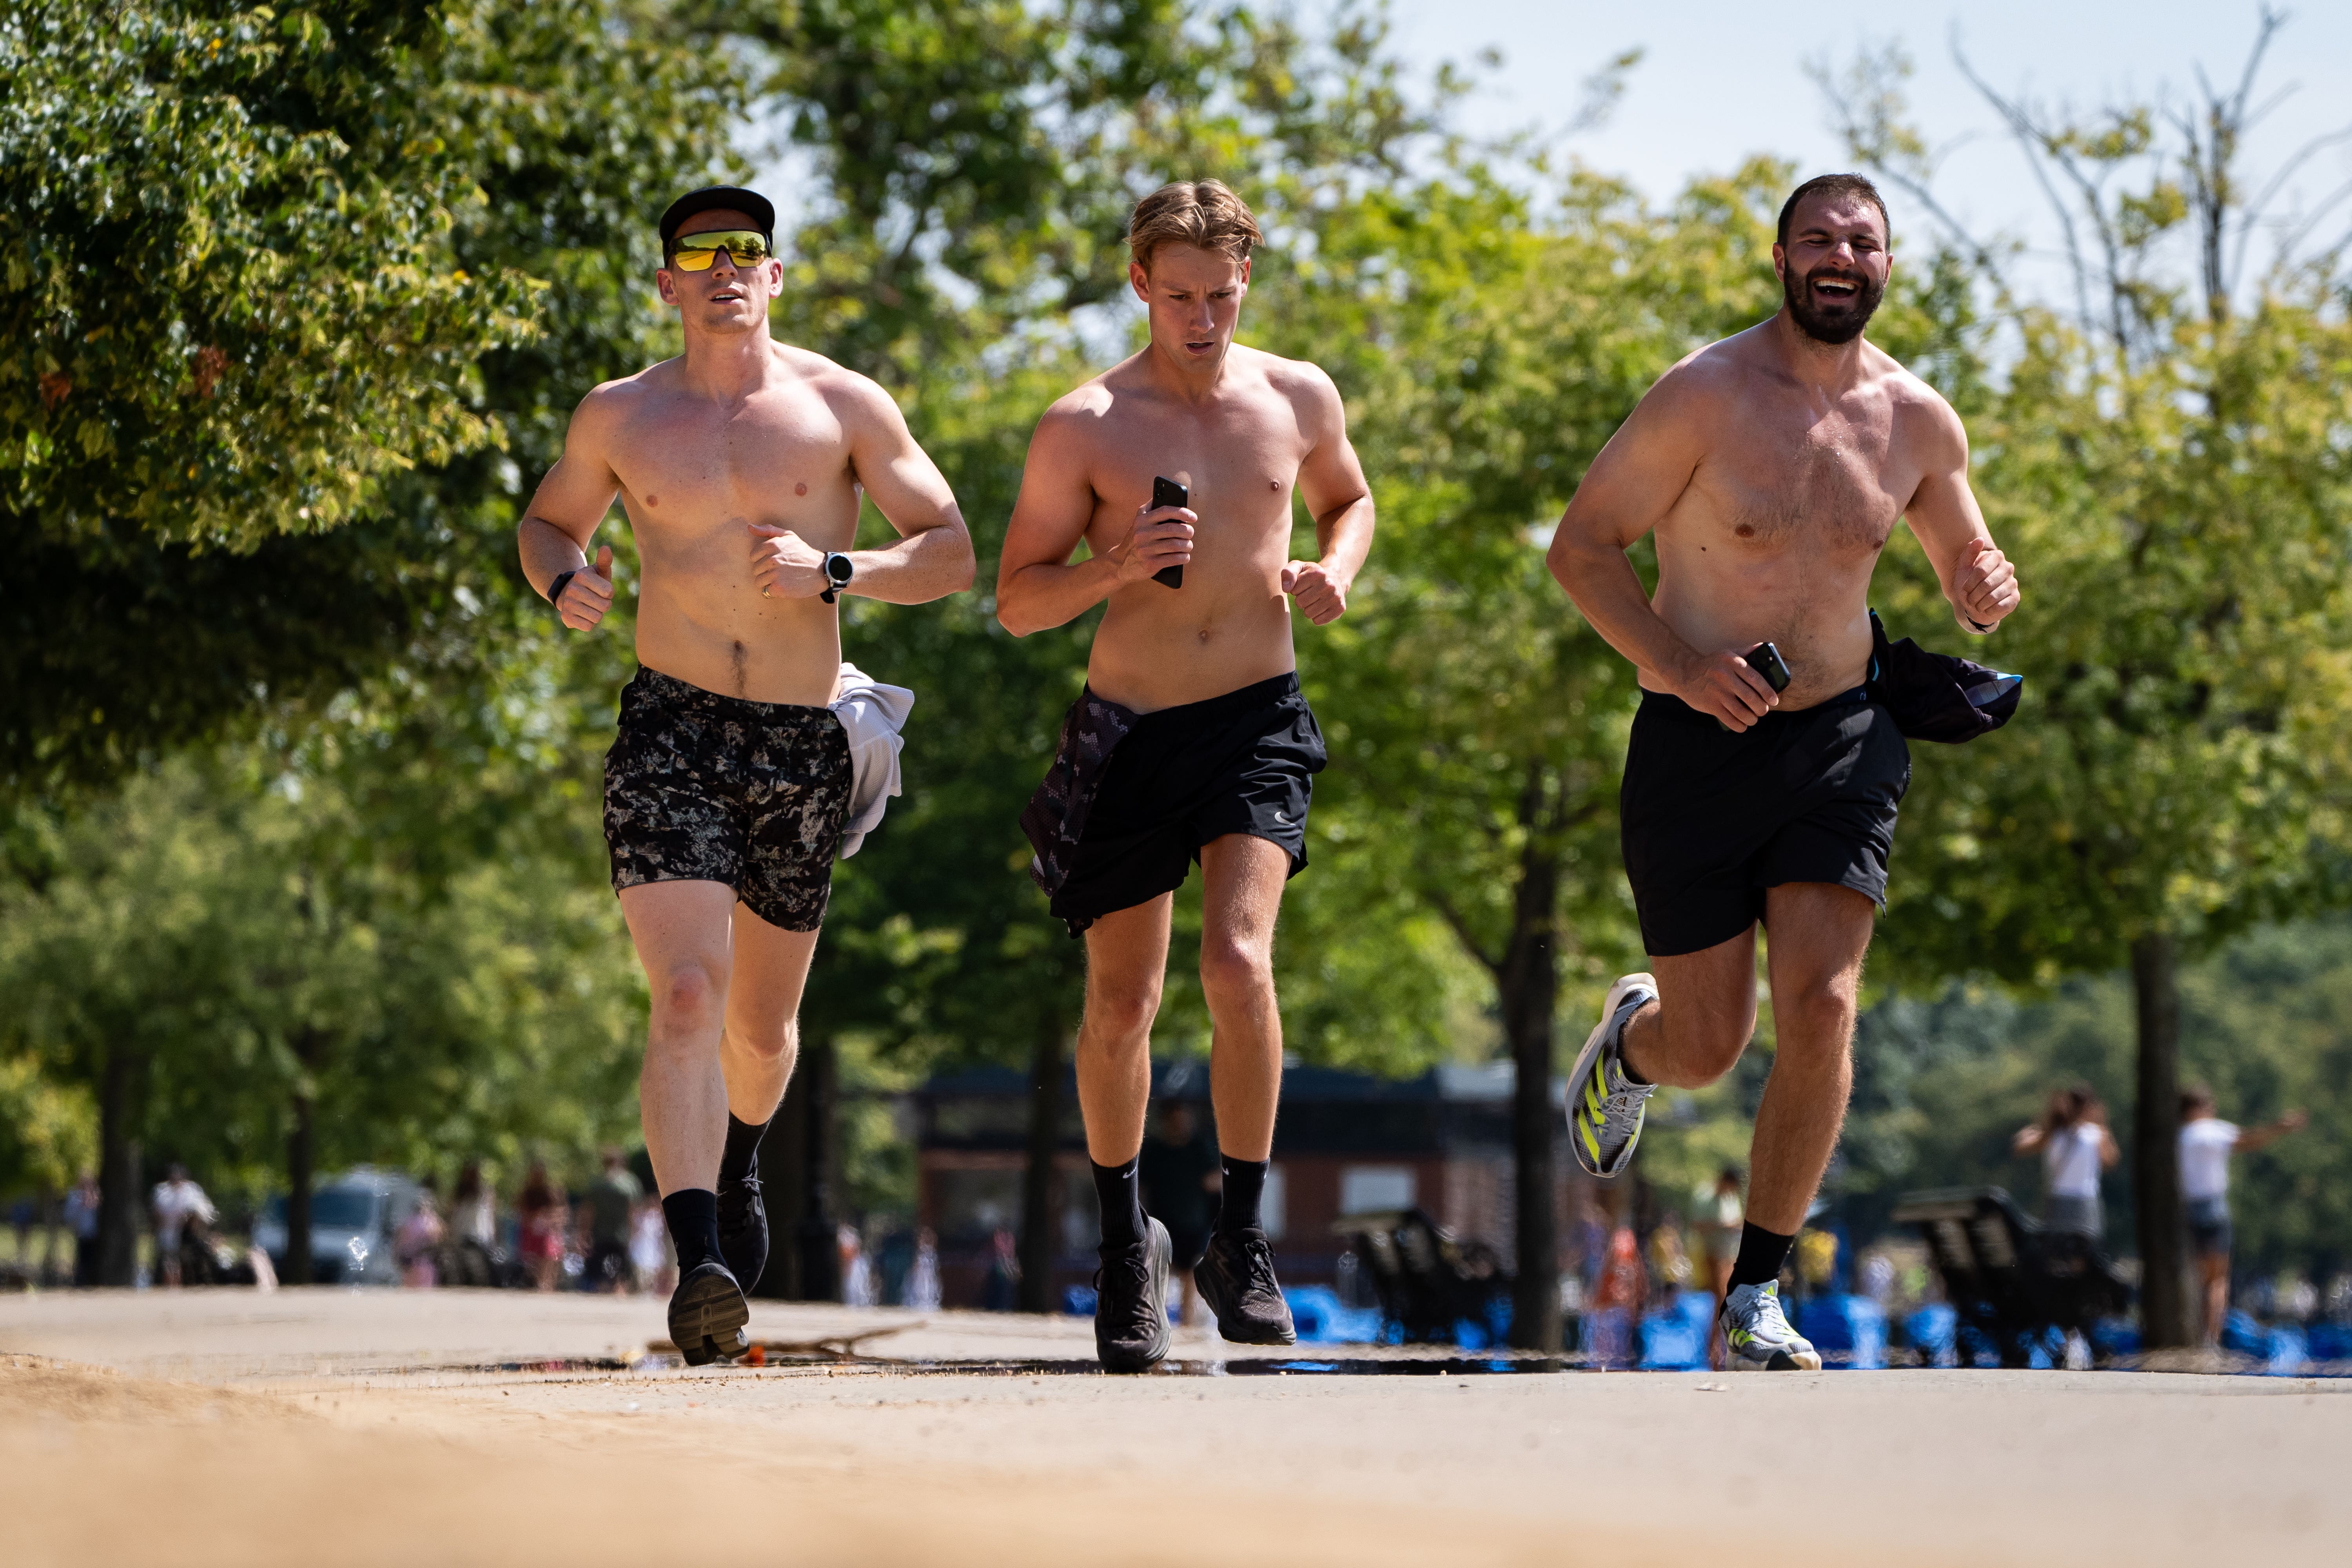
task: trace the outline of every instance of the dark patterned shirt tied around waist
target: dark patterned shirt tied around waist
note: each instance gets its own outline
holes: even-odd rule
[[[1045,777],[1022,814],[1021,826],[1034,849],[1030,876],[1049,897],[1058,892],[1069,876],[1091,806],[1112,752],[1134,728],[1139,715],[1097,696],[1089,689],[1084,690],[1066,713],[1056,753]]]

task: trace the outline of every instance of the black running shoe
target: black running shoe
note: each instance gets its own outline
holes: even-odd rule
[[[698,1366],[740,1356],[748,1347],[748,1304],[736,1278],[723,1262],[708,1258],[683,1275],[668,1304],[668,1323],[671,1338],[688,1365]]]
[[[1215,1314],[1220,1336],[1230,1342],[1251,1344],[1291,1345],[1297,1342],[1290,1310],[1275,1277],[1269,1247],[1262,1231],[1252,1229],[1232,1234],[1213,1234],[1193,1276],[1196,1286]]]
[[[755,1290],[770,1256],[770,1229],[760,1183],[755,1175],[748,1175],[736,1182],[722,1184],[718,1193],[718,1227],[722,1258],[746,1295]]]
[[[1098,1356],[1107,1372],[1145,1373],[1167,1355],[1171,1342],[1166,1303],[1172,1244],[1160,1221],[1148,1217],[1146,1240],[1121,1247],[1103,1246],[1099,1250],[1101,1264],[1094,1278],[1097,1301],[1095,1322]]]

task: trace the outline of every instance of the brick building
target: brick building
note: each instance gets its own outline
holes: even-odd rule
[[[1507,1065],[1445,1066],[1403,1081],[1318,1068],[1287,1067],[1263,1214],[1286,1284],[1334,1283],[1346,1245],[1332,1226],[1344,1215],[1418,1205],[1458,1237],[1486,1241],[1507,1260],[1513,1257],[1516,1212],[1510,1140],[1511,1068]],[[935,1076],[912,1095],[919,1149],[918,1219],[939,1236],[945,1305],[979,1305],[995,1230],[1019,1225],[1031,1100],[1024,1075],[1011,1068],[977,1068]],[[1063,1085],[1054,1209],[1060,1219],[1054,1295],[1092,1278],[1099,1234],[1073,1077]],[[1154,1063],[1153,1102],[1192,1101],[1204,1125],[1212,1124],[1206,1061],[1192,1058]],[[1568,1155],[1563,1126],[1556,1150],[1558,1209],[1563,1249],[1573,1247],[1587,1180]]]

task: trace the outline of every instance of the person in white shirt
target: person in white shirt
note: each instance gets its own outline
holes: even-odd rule
[[[166,1288],[178,1288],[182,1283],[181,1248],[184,1230],[191,1218],[202,1226],[209,1225],[215,1216],[215,1207],[202,1188],[191,1179],[184,1166],[174,1163],[170,1167],[167,1179],[154,1187],[151,1199],[155,1227],[157,1258]]]
[[[2042,1152],[2046,1182],[2045,1227],[2050,1234],[2084,1237],[2095,1246],[2105,1235],[2100,1191],[2102,1172],[2116,1163],[2120,1151],[2107,1125],[2105,1105],[2088,1086],[2080,1084],[2054,1090],[2042,1117],[2012,1135],[2012,1152],[2021,1155]]]
[[[2200,1084],[2181,1092],[2179,1161],[2185,1215],[2204,1290],[2203,1341],[2208,1346],[2218,1345],[2229,1306],[2231,1224],[2227,1197],[2230,1157],[2236,1152],[2252,1152],[2305,1126],[2309,1119],[2303,1110],[2290,1110],[2274,1122],[2260,1128],[2243,1129],[2218,1118],[2211,1091]]]

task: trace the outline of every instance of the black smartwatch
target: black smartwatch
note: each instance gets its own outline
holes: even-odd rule
[[[847,553],[830,551],[824,557],[823,570],[828,584],[819,596],[829,605],[836,602],[839,592],[849,584],[854,574],[854,563]]]
[[[571,581],[583,568],[575,568],[558,574],[551,583],[547,595],[550,605],[560,612],[561,596]]]

